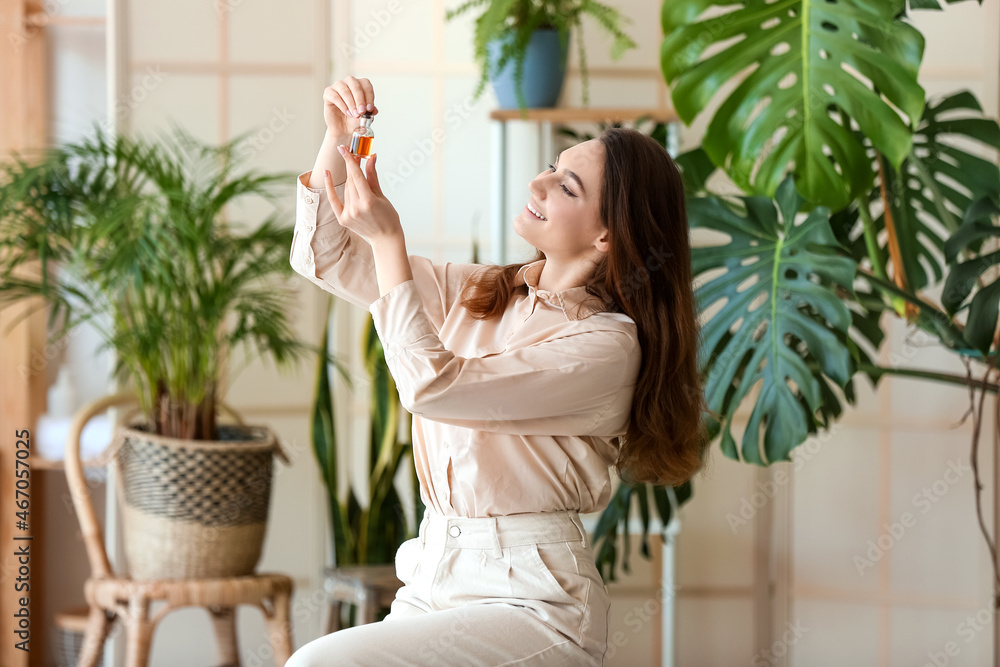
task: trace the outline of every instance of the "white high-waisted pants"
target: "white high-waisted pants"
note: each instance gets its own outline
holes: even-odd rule
[[[603,665],[607,644],[610,597],[596,566],[586,532],[576,511],[520,514],[485,518],[447,517],[426,509],[417,537],[402,543],[395,558],[397,576],[403,583],[383,621],[340,630],[308,643],[293,654],[285,667],[352,667],[361,666],[492,667],[524,665],[581,667]]]

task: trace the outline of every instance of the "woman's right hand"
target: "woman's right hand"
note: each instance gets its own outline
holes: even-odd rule
[[[374,89],[369,79],[348,76],[326,88],[324,92],[324,117],[329,133],[336,137],[350,136],[359,125],[358,119],[363,113],[369,112],[376,116],[379,110],[374,105]]]

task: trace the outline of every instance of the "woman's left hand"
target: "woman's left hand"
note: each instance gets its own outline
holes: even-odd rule
[[[345,159],[347,171],[347,179],[344,191],[344,201],[340,202],[335,190],[329,170],[325,174],[328,197],[340,225],[358,234],[372,246],[385,242],[403,238],[403,233],[398,214],[381,190],[375,169],[376,155],[372,155],[368,160],[366,166],[366,174],[362,172],[359,164],[360,158],[354,156],[344,145],[337,147]]]

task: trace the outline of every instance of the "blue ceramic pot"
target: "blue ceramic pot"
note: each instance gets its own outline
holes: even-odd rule
[[[569,39],[564,47],[560,43],[558,30],[549,28],[536,30],[528,44],[525,56],[522,83],[522,90],[527,108],[546,108],[555,106],[561,92],[565,77],[565,65]],[[514,78],[515,62],[508,62],[504,69],[490,79],[500,107],[504,109],[514,109],[519,108]],[[487,44],[490,69],[497,60],[504,44],[514,38],[514,32],[500,38],[496,38]]]

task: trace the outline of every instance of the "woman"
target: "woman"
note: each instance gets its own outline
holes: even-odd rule
[[[407,253],[398,214],[380,190],[374,154],[364,167],[345,149],[360,112],[378,113],[371,81],[349,77],[325,89],[327,134],[313,170],[299,176],[296,226],[290,261],[295,269],[320,287],[371,312],[404,408],[413,414],[413,449],[425,512],[417,537],[403,543],[396,554],[396,574],[403,583],[384,621],[345,629],[308,643],[291,656],[289,667],[320,665],[602,665],[607,647],[609,598],[578,514],[600,511],[610,502],[610,465],[627,481],[678,484],[690,478],[701,466],[703,400],[696,367],[697,330],[683,189],[678,170],[662,146],[635,130],[613,129],[568,149],[530,183],[526,206],[513,221],[516,232],[539,251],[530,262],[501,266],[432,262]]]

